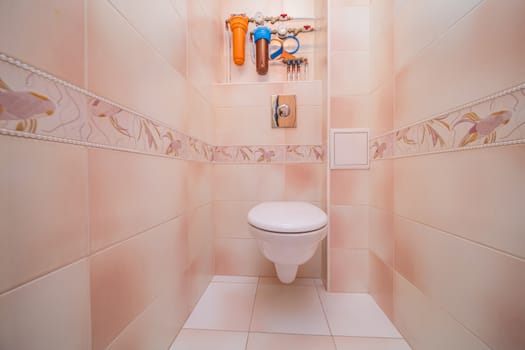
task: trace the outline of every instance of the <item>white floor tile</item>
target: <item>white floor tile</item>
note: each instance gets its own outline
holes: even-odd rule
[[[330,335],[329,330],[316,290],[314,286],[304,286],[264,284],[260,283],[257,292],[251,327],[251,331],[260,332],[290,333],[297,334]]]
[[[349,337],[334,337],[335,342],[337,350],[411,350],[410,346],[406,342],[404,339],[385,338],[371,338]]]
[[[321,287],[317,287],[333,335],[341,336],[376,337],[403,338],[397,330],[375,302],[371,296],[367,294],[355,293],[328,293]]]
[[[175,341],[172,345],[169,350],[245,350],[248,333],[244,332],[214,331],[202,330],[182,329]]]
[[[293,350],[297,349],[304,350],[335,350],[334,342],[331,336],[308,335],[296,334],[255,333],[249,333],[247,350]]]
[[[254,284],[258,283],[259,278],[258,277],[246,276],[242,276],[222,275],[217,275],[213,277],[212,282],[234,283],[239,283]]]
[[[289,285],[306,286],[315,286],[315,279],[309,278],[297,278]],[[264,284],[283,285],[283,283],[279,281],[280,280],[276,277],[260,277],[259,284]]]
[[[248,331],[257,284],[227,283],[220,283],[212,282],[207,289],[197,304],[183,328],[217,330],[244,331]]]

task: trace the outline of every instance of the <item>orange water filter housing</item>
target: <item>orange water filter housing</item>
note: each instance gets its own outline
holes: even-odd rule
[[[230,27],[232,34],[233,62],[237,65],[243,65],[245,60],[245,40],[248,27],[248,17],[243,14],[239,15],[232,15],[229,20]]]

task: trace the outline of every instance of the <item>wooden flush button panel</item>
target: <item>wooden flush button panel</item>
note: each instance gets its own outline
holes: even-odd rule
[[[297,128],[296,109],[296,95],[272,95],[272,128]]]

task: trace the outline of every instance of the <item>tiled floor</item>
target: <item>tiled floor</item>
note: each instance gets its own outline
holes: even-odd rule
[[[292,349],[311,350],[404,350],[411,349],[392,324],[368,294],[327,293],[320,280],[310,279],[298,279],[291,285],[284,285],[274,278],[264,278],[229,276],[216,276],[210,284],[176,339],[170,350],[288,350]]]

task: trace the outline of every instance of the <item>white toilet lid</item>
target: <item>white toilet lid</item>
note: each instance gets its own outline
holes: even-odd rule
[[[278,201],[272,202],[264,202],[252,208],[248,214],[248,221],[251,225],[263,230],[275,232],[282,232],[294,233],[314,231],[324,227],[327,223],[327,215],[319,208],[309,203],[305,202]]]

